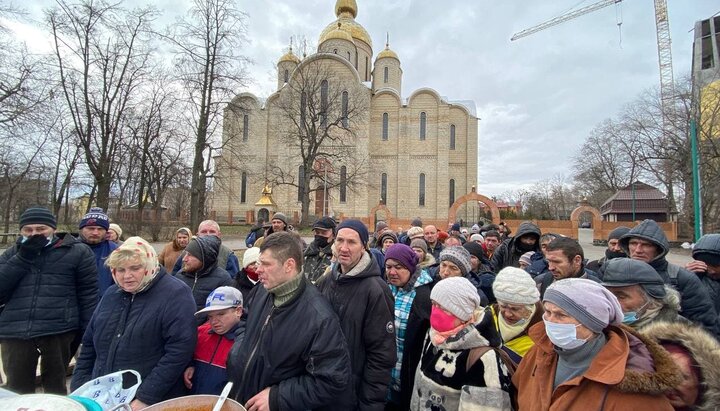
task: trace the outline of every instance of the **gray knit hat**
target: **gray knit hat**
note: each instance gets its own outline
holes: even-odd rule
[[[439,256],[440,262],[444,261],[448,261],[453,263],[459,267],[463,276],[467,275],[472,269],[471,262],[471,255],[464,247],[460,246],[452,246],[454,247],[449,247],[442,250]]]
[[[286,215],[280,212],[275,212],[277,213],[274,213],[271,219],[271,221],[277,219],[281,221],[285,224],[286,228],[288,225],[288,220]]]
[[[49,209],[42,207],[32,207],[25,210],[22,214],[20,218],[19,223],[20,228],[26,225],[33,224],[42,224],[50,227],[56,230],[57,222],[55,217]]]
[[[497,275],[492,285],[493,294],[497,300],[505,303],[531,305],[537,303],[540,298],[540,294],[535,282],[529,273],[519,268],[509,266],[502,269]]]
[[[621,325],[623,318],[623,311],[616,297],[602,285],[591,280],[578,278],[569,278],[557,281],[547,288],[543,298],[543,302],[550,302],[556,305],[589,329],[595,333],[600,333],[610,325]]]
[[[451,277],[439,281],[431,291],[431,300],[437,303],[444,309],[449,312],[462,321],[468,321],[476,309],[480,307],[480,298],[476,288],[469,280],[463,277]]]
[[[426,254],[428,253],[428,249],[427,244],[425,240],[421,238],[419,238],[411,241],[410,246],[412,248],[421,248]]]

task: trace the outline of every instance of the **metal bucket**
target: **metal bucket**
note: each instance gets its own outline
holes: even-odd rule
[[[214,395],[191,395],[177,398],[161,402],[144,409],[146,411],[211,411],[217,401],[221,397]],[[220,411],[247,411],[242,405],[235,401],[227,398],[224,403]]]

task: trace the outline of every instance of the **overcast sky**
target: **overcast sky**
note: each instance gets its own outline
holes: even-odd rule
[[[512,34],[566,12],[596,2],[572,0],[535,1],[521,0],[448,0],[440,1],[382,0],[357,0],[359,11],[357,20],[371,34],[375,55],[384,48],[386,31],[390,33],[390,46],[400,56],[403,72],[403,98],[422,87],[431,87],[450,100],[475,100],[479,119],[479,193],[497,195],[531,185],[539,180],[561,174],[571,177],[572,158],[591,129],[602,120],[613,116],[645,89],[659,84],[653,0],[630,0],[599,10],[514,42],[509,41]],[[264,98],[276,88],[274,64],[286,50],[290,36],[305,37],[314,46],[322,29],[335,19],[334,10],[335,0],[239,0],[238,5],[249,14],[246,55],[254,61],[251,71],[253,78],[249,91]],[[718,0],[668,0],[675,79],[681,78],[690,72],[694,22],[720,12]],[[156,4],[170,21],[182,9],[180,0],[156,0]],[[53,4],[51,0],[40,0],[27,6],[32,15],[39,16],[41,8]],[[616,24],[621,17],[621,31]],[[139,0],[128,4],[143,4]]]

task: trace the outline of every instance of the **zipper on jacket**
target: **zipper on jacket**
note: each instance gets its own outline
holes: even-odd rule
[[[264,323],[260,331],[258,339],[256,341],[246,362],[241,381],[244,383],[249,366],[256,352],[261,340],[262,340],[263,334],[270,320],[273,313],[274,313],[276,306],[275,308],[274,304]]]
[[[213,361],[221,343],[224,336],[217,334],[215,334],[219,336],[219,338],[212,355],[210,358],[209,363],[211,366],[213,363]]]
[[[194,291],[196,285],[198,280],[198,275],[196,271],[194,281],[191,291]]]

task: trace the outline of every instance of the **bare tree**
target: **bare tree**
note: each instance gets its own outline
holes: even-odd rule
[[[340,187],[350,189],[367,179],[367,159],[360,156],[357,149],[359,127],[368,116],[369,98],[367,91],[362,85],[350,79],[344,79],[333,72],[328,61],[316,59],[304,63],[294,71],[292,78],[282,90],[278,99],[272,103],[281,116],[273,131],[288,149],[282,161],[268,162],[266,174],[269,181],[277,185],[286,185],[298,188],[303,223],[308,221],[311,194],[324,189],[327,199],[327,190]]]
[[[192,168],[190,212],[191,227],[196,227],[205,215],[208,183],[212,170],[212,158],[221,145],[215,137],[221,129],[222,109],[242,86],[246,85],[248,77],[245,68],[248,60],[239,53],[245,40],[245,15],[237,9],[235,0],[193,0],[191,8],[186,18],[180,20],[171,27],[165,37],[175,48],[175,67],[186,94],[187,107],[193,130],[194,152]]]

